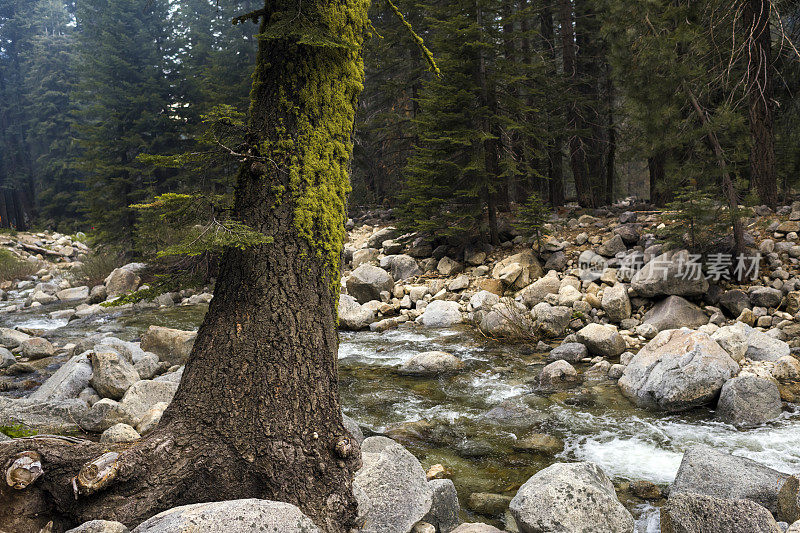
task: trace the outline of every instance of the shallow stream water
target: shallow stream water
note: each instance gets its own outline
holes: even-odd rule
[[[419,458],[425,468],[440,462],[449,470],[465,508],[471,493],[484,492],[512,495],[534,473],[554,462],[584,460],[598,464],[621,489],[627,481],[646,480],[666,487],[675,477],[684,449],[694,444],[706,444],[721,450],[747,457],[784,472],[800,473],[800,415],[792,405],[775,424],[744,431],[714,421],[712,411],[700,410],[674,415],[646,411],[632,406],[611,380],[584,380],[578,387],[557,391],[537,391],[536,378],[547,356],[522,345],[504,345],[484,338],[467,328],[437,330],[406,324],[386,332],[342,332],[339,339],[340,389],[345,413],[360,423],[367,434],[384,433],[402,442]],[[0,316],[1,326],[38,330],[60,344],[103,330],[125,339],[137,339],[152,324],[184,329],[196,329],[205,313],[205,306],[119,312],[81,321],[52,320],[47,314],[59,307],[51,306]],[[420,378],[400,375],[396,368],[415,353],[440,349],[459,356],[466,364],[463,371],[447,376]],[[564,441],[564,450],[553,455],[514,451],[514,441],[530,433],[546,433]],[[637,532],[658,532],[658,514],[650,504],[620,491],[624,503],[638,516]],[[579,372],[588,365],[578,365]]]

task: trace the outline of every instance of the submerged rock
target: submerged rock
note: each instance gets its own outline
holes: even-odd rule
[[[440,351],[429,351],[414,355],[402,364],[399,370],[400,373],[412,375],[433,375],[457,371],[463,368],[464,364],[460,359],[446,352]]]

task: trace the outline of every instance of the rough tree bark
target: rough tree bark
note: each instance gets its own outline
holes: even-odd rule
[[[777,205],[778,199],[773,126],[773,98],[772,59],[770,22],[771,2],[763,0],[745,0],[743,7],[743,21],[746,34],[747,58],[747,93],[749,105],[749,119],[752,142],[750,161],[751,176],[754,187],[763,203],[773,208]]]
[[[163,510],[182,504],[251,497],[296,503],[325,532],[343,532],[353,526],[357,510],[351,483],[360,462],[360,451],[343,426],[338,396],[336,312],[334,298],[338,281],[352,130],[357,97],[362,87],[363,73],[360,51],[367,22],[368,0],[307,0],[299,14],[295,0],[270,0],[259,15],[263,20],[251,99],[252,159],[244,164],[238,176],[235,206],[238,219],[275,239],[271,244],[226,251],[210,308],[200,329],[176,396],[155,431],[133,445],[119,446],[45,438],[18,439],[0,443],[0,466],[25,449],[40,453],[44,475],[24,490],[0,488],[0,526],[16,532],[37,531],[44,516],[64,526],[98,518],[117,520],[131,526]],[[74,494],[72,481],[83,465],[110,450],[118,452],[115,479],[93,494]],[[304,28],[314,28],[314,45],[300,44],[306,36],[288,31],[263,35],[276,21],[295,20]],[[13,513],[28,501],[27,521]],[[40,517],[29,516],[34,508]]]

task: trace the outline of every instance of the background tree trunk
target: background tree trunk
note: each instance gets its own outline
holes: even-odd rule
[[[749,105],[749,119],[752,142],[750,161],[751,175],[754,187],[763,203],[773,208],[777,205],[778,200],[773,127],[773,77],[770,22],[771,3],[767,0],[744,0],[743,20],[747,37],[747,56],[749,60],[747,66],[747,89]]]
[[[77,523],[96,518],[115,519],[132,526],[165,509],[190,503],[254,497],[297,504],[324,532],[344,532],[354,525],[357,508],[351,485],[354,472],[360,463],[360,451],[343,426],[338,394],[335,293],[338,286],[352,126],[363,75],[360,51],[369,2],[354,0],[319,0],[305,4],[305,12],[321,28],[348,41],[352,47],[304,46],[289,38],[260,40],[251,99],[252,161],[244,164],[237,180],[235,210],[238,219],[274,239],[271,244],[225,252],[212,303],[201,327],[177,393],[156,431],[120,452],[118,477],[105,491],[75,500],[70,482],[83,463],[105,451],[106,445],[86,444],[68,446],[48,439],[14,440],[0,444],[0,463],[24,448],[41,452],[45,473],[31,489],[42,492],[60,521]],[[265,2],[266,17],[297,9],[294,1]],[[5,492],[0,493],[0,509],[6,505]]]

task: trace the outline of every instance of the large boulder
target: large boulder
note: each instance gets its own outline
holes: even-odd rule
[[[748,347],[747,337],[743,328],[744,324],[737,323],[733,326],[724,326],[720,328],[711,335],[711,339],[716,342],[738,363],[745,357]]]
[[[127,391],[120,402],[121,407],[129,412],[137,424],[147,413],[151,408],[160,402],[170,403],[178,387],[178,383],[169,381],[142,380],[132,385]]]
[[[782,412],[781,398],[776,384],[773,380],[751,375],[742,375],[727,381],[722,387],[717,407],[716,416],[721,420],[739,427],[752,427],[762,425],[780,416]]]
[[[384,291],[391,291],[395,282],[387,271],[379,267],[368,264],[362,264],[352,272],[346,281],[346,287],[349,294],[362,304],[372,300],[380,300],[380,293]]]
[[[572,309],[565,306],[552,306],[546,302],[542,302],[533,307],[532,313],[535,318],[540,333],[545,337],[560,337],[566,330],[572,317]]]
[[[52,433],[56,434],[75,433],[81,431],[76,422],[88,409],[86,402],[76,398],[64,400],[50,401],[35,400],[30,398],[12,399],[0,396],[0,426],[12,426],[18,424],[34,429],[42,433]]]
[[[64,364],[34,392],[28,397],[34,400],[43,401],[56,401],[77,398],[81,391],[88,386],[93,374],[92,367],[87,354],[75,355]]]
[[[89,286],[80,286],[61,290],[56,293],[57,298],[62,301],[77,300],[86,300],[89,296]]]
[[[141,279],[137,272],[126,265],[112,271],[105,280],[107,297],[111,298],[135,291],[139,286]]]
[[[425,309],[424,313],[420,316],[420,321],[424,326],[431,327],[449,327],[458,324],[462,322],[462,318],[458,302],[441,300],[434,300]]]
[[[571,342],[569,343],[563,343],[552,349],[548,356],[547,361],[551,362],[559,360],[563,360],[572,363],[578,363],[584,358],[588,357],[588,350],[585,345],[580,343]]]
[[[693,267],[691,263],[689,253],[684,250],[679,251],[669,251],[654,258],[635,274],[631,281],[632,288],[641,296],[649,297],[677,295],[682,296],[699,296],[705,294],[708,289],[708,282],[701,272],[692,272]]]
[[[561,284],[558,274],[555,270],[550,270],[547,274],[526,287],[521,292],[523,302],[527,307],[532,307],[545,300],[548,294],[558,294]]]
[[[783,294],[781,290],[770,287],[755,287],[750,291],[749,298],[753,306],[758,306],[768,308],[774,308],[779,306],[783,298]]]
[[[367,307],[360,304],[352,296],[345,294],[340,294],[339,299],[338,310],[339,324],[341,329],[356,331],[366,329],[375,319],[375,312]]]
[[[518,490],[509,507],[521,533],[572,533],[580,531],[590,531],[616,533],[632,533],[634,526],[633,517],[618,500],[614,487],[610,480],[598,466],[589,462],[556,463],[536,473]]]
[[[370,236],[367,242],[368,246],[372,248],[381,248],[384,241],[395,239],[401,235],[401,232],[396,227],[390,226],[378,230]]]
[[[190,331],[186,331],[152,325],[142,336],[141,343],[142,350],[154,353],[162,360],[172,365],[182,365],[187,361],[192,349],[197,333]]]
[[[37,337],[32,337],[21,341],[20,346],[22,355],[32,360],[40,359],[51,356],[55,353],[55,349],[49,341],[43,338]]]
[[[750,308],[751,304],[748,295],[744,291],[737,289],[733,289],[727,291],[720,296],[719,304],[722,309],[727,312],[728,316],[735,318],[739,316],[744,310]]]
[[[642,323],[651,324],[659,331],[672,329],[687,328],[693,329],[705,324],[708,322],[708,318],[701,308],[679,296],[671,296],[659,302],[643,316]]]
[[[706,495],[687,493],[671,495],[661,510],[661,533],[781,533],[782,530],[768,510],[752,501],[724,499]]]
[[[463,368],[464,364],[459,358],[449,353],[441,351],[429,351],[416,354],[404,362],[398,371],[403,374],[424,376],[435,375],[446,373],[455,372]]]
[[[254,499],[241,499],[188,505],[170,509],[154,516],[135,528],[132,533],[176,533],[180,532],[231,533],[274,532],[289,533],[320,533],[316,525],[295,506],[288,503]]]
[[[778,495],[781,487],[789,476],[746,458],[728,454],[704,445],[695,445],[686,450],[675,479],[672,485],[670,494],[693,493],[734,500],[750,500],[766,508],[774,514],[778,512]]]
[[[16,363],[17,362],[15,356],[6,348],[0,346],[0,369],[6,368]]]
[[[361,533],[406,533],[431,510],[433,492],[427,481],[425,472],[418,460],[402,446],[394,441],[385,437],[371,437],[364,440],[361,447],[363,464],[362,468],[357,471],[353,482],[354,490],[359,506],[359,512],[367,517]]]
[[[403,254],[397,255],[389,255],[381,259],[380,266],[385,269],[389,269],[394,280],[404,280],[418,276],[423,274],[416,260],[411,256]]]
[[[134,420],[130,413],[125,409],[116,401],[109,398],[103,398],[92,405],[89,409],[78,421],[79,426],[86,431],[96,433],[101,433],[113,426],[117,424],[121,424],[134,425]]]
[[[606,357],[615,357],[620,355],[627,349],[627,345],[625,341],[615,328],[608,326],[595,323],[591,323],[586,326],[577,332],[577,340],[586,346],[590,353]]]
[[[620,322],[631,317],[631,303],[627,293],[627,288],[623,283],[618,283],[613,286],[607,288],[603,291],[602,306],[608,317],[613,322]]]
[[[766,333],[739,322],[734,327],[740,328],[743,332],[747,340],[747,350],[745,356],[754,361],[766,361],[775,362],[782,357],[790,355],[791,349],[787,343]]]
[[[491,275],[496,279],[502,279],[504,284],[513,290],[518,290],[527,286],[534,280],[541,277],[544,273],[541,265],[531,249],[508,257],[500,261],[493,267]]]
[[[460,508],[456,488],[452,480],[448,479],[435,479],[428,482],[432,492],[432,504],[430,510],[423,519],[423,521],[433,525],[438,533],[449,533],[459,525],[459,512]]]
[[[671,411],[681,411],[710,403],[715,400],[725,382],[738,373],[739,366],[726,351],[704,333],[683,329],[662,331],[643,348],[639,352],[626,367],[618,383],[624,395],[641,407]]]
[[[100,396],[117,400],[121,399],[127,390],[135,383],[141,379],[135,367],[117,352],[110,349],[100,350],[96,349],[91,356],[93,375],[90,383]]]
[[[0,345],[10,349],[16,348],[24,341],[31,338],[31,335],[24,333],[24,332],[9,328],[0,328]]]

